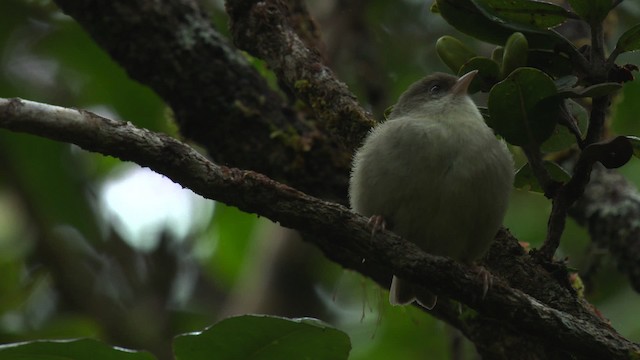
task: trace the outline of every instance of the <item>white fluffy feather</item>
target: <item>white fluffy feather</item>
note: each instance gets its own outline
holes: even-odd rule
[[[349,193],[352,209],[366,216],[382,215],[392,231],[415,243],[429,253],[451,257],[459,261],[470,262],[483,255],[491,243],[504,217],[513,180],[513,165],[511,156],[503,142],[498,140],[484,121],[476,106],[465,94],[449,94],[422,102],[409,111],[405,111],[374,128],[354,157]],[[398,283],[392,287],[391,302],[399,302],[396,294]]]

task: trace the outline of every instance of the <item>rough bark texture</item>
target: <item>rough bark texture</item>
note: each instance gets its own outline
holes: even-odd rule
[[[125,69],[132,78],[150,87],[170,105],[183,135],[203,145],[218,163],[255,170],[293,185],[309,193],[339,201],[344,201],[351,154],[319,130],[313,121],[306,120],[287,106],[281,96],[268,85],[243,54],[235,48],[213,27],[210,19],[193,0],[154,1],[150,0],[83,1],[60,0],[56,2],[63,11],[78,21],[102,48]]]
[[[265,60],[278,76],[287,89],[310,106],[319,122],[334,135],[344,140],[350,150],[357,148],[361,140],[373,124],[369,116],[360,106],[345,84],[335,79],[332,71],[325,64],[317,48],[310,48],[305,40],[308,36],[299,36],[296,31],[292,13],[284,1],[250,1],[227,1],[227,9],[232,21],[231,27],[236,45]]]

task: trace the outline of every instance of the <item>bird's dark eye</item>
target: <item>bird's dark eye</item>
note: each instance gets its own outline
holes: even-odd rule
[[[433,95],[436,95],[440,93],[442,89],[441,86],[436,84],[437,85],[432,85],[429,89],[429,93]]]

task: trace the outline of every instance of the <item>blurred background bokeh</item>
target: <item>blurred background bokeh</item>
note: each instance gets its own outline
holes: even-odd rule
[[[233,314],[262,313],[295,317],[310,316],[320,318],[347,332],[354,344],[350,359],[450,359],[452,351],[473,355],[472,347],[442,323],[413,307],[390,308],[386,291],[359,275],[345,270],[323,258],[322,254],[292,232],[264,219],[200,197],[152,171],[68,145],[0,129],[0,343],[38,339],[90,337],[126,347],[148,349],[164,359],[171,358],[170,339],[176,334],[198,330]],[[130,121],[136,125],[178,136],[170,110],[151,90],[129,79],[125,71],[102,51],[73,20],[60,12],[51,0],[1,0],[0,5],[0,97],[15,97],[89,110],[108,117]],[[378,119],[410,83],[432,71],[446,71],[433,50],[436,38],[450,33],[468,43],[480,54],[490,55],[492,48],[457,32],[429,10],[431,1],[308,0],[308,5],[322,32],[327,62]],[[633,340],[640,341],[640,300],[605,252],[592,247],[584,229],[570,221],[557,256],[568,257],[570,266],[580,271],[589,269],[587,296],[619,332]],[[537,248],[544,239],[550,204],[542,195],[515,189],[505,224],[521,241]],[[611,107],[612,132],[640,135],[640,83],[628,82]],[[609,40],[640,20],[640,2],[625,0],[608,22]],[[223,1],[203,0],[218,31],[228,34]],[[636,158],[619,170],[635,183],[640,185],[640,161]],[[639,56],[627,53],[619,61],[640,64]],[[523,164],[522,155],[514,148],[517,164]]]

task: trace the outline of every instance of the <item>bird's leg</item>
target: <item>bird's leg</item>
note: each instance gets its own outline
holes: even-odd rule
[[[381,215],[374,215],[369,218],[367,225],[371,227],[372,228],[371,235],[372,237],[378,232],[386,230],[386,222],[383,216]]]
[[[493,283],[493,279],[491,273],[484,267],[480,265],[476,265],[476,269],[478,270],[478,275],[481,279],[483,281],[482,294],[482,299],[484,299],[489,289],[492,285]]]

